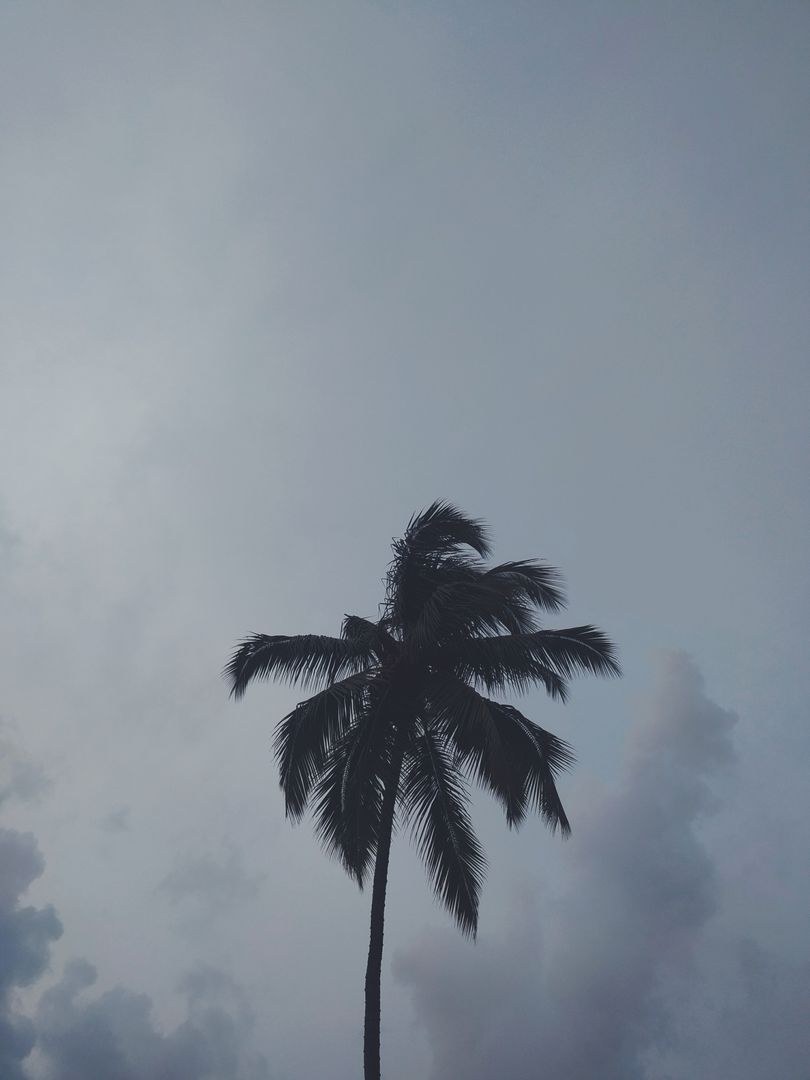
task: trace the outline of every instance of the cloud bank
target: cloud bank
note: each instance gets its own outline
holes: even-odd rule
[[[19,993],[35,985],[48,971],[52,943],[62,935],[62,925],[52,905],[41,908],[24,905],[24,893],[43,872],[46,865],[32,834],[0,828],[0,1080],[178,1080],[266,1080],[270,1075],[266,1060],[249,1049],[254,1023],[252,1011],[238,987],[224,973],[207,966],[186,975],[178,986],[185,1000],[186,1018],[173,1031],[162,1032],[153,1017],[151,997],[120,986],[94,997],[87,995],[97,978],[96,968],[82,959],[68,961],[61,979],[43,993],[32,1018],[19,1007]],[[26,767],[22,772],[14,766],[6,794],[29,795],[31,771]],[[9,749],[7,764],[19,760]]]
[[[62,926],[53,908],[39,909],[19,904],[20,897],[43,871],[44,863],[33,835],[0,828],[0,1080],[22,1080],[27,1075],[21,1065],[36,1043],[36,1030],[31,1020],[18,1012],[15,997],[17,992],[34,984],[47,968],[51,943],[61,936]]]
[[[652,708],[635,733],[619,788],[593,799],[581,817],[566,854],[564,877],[554,898],[542,903],[528,891],[517,899],[511,920],[502,934],[470,950],[448,933],[432,933],[395,957],[395,977],[411,989],[417,1018],[429,1036],[435,1080],[531,1080],[541,1075],[548,1080],[682,1080],[734,1075],[740,1080],[758,1080],[764,1075],[799,1076],[810,1053],[806,1031],[799,1020],[800,1001],[807,999],[808,968],[787,966],[744,938],[731,939],[713,933],[720,900],[717,866],[702,837],[701,821],[719,807],[708,786],[732,763],[735,716],[706,698],[700,674],[688,658],[676,653],[666,658]]]
[[[253,1028],[253,1015],[233,982],[215,969],[202,969],[185,977],[180,986],[186,1000],[187,1019],[170,1033],[159,1032],[151,1015],[151,999],[121,986],[88,1000],[83,995],[96,981],[95,967],[79,959],[69,963],[60,982],[43,994],[35,1019],[38,1048],[44,1061],[43,1076],[50,1080],[86,1080],[93,1076],[109,1080],[245,1080],[265,1080],[271,1076],[264,1058],[252,1055],[244,1048]]]

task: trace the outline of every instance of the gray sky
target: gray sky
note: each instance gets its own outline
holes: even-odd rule
[[[804,3],[257,3],[1,3],[0,8],[0,438],[0,827],[0,933],[12,958],[0,972],[0,1032],[14,1029],[0,1077],[69,1080],[100,1068],[111,1078],[184,1075],[234,1080],[358,1075],[368,904],[304,828],[285,823],[269,747],[272,724],[297,698],[284,687],[257,687],[239,707],[228,702],[218,673],[235,639],[248,632],[336,631],[344,612],[375,614],[391,540],[414,510],[442,496],[491,522],[498,557],[544,556],[566,572],[570,622],[596,621],[618,641],[627,675],[621,683],[578,683],[566,708],[530,696],[526,711],[576,744],[580,766],[564,787],[575,836],[563,846],[534,823],[513,836],[484,799],[475,808],[491,862],[477,946],[457,940],[406,844],[395,846],[388,914],[383,1037],[387,1077],[484,1078],[492,1047],[510,1046],[509,1080],[592,1078],[597,1059],[607,1080],[799,1076],[808,1050],[791,1004],[808,988],[807,724],[808,340],[810,13]]]

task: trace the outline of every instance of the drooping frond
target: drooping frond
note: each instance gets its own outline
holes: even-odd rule
[[[441,555],[457,552],[464,547],[469,547],[484,559],[490,551],[486,528],[481,521],[470,517],[448,502],[439,500],[411,518],[401,541],[413,555]]]
[[[279,724],[274,737],[274,747],[279,766],[280,784],[284,793],[286,813],[293,820],[300,820],[305,811],[313,786],[321,774],[329,751],[358,719],[366,704],[366,693],[373,677],[374,672],[361,672],[332,684],[322,691],[297,705]]]
[[[300,635],[296,636],[253,634],[239,643],[222,674],[230,684],[232,697],[242,698],[251,681],[274,677],[307,687],[330,682],[369,666],[374,662],[374,655],[364,642],[320,635]]]
[[[567,819],[556,791],[555,778],[574,763],[573,752],[566,742],[529,721],[516,709],[484,697],[452,675],[435,676],[431,684],[431,715],[435,724],[454,749],[454,763],[493,794],[503,806],[509,826],[519,826],[530,808],[537,810],[552,829],[568,830]]]
[[[556,786],[556,780],[560,773],[571,768],[575,760],[574,754],[569,744],[531,721],[513,707],[499,704],[497,708],[503,717],[511,721],[516,732],[520,732],[533,749],[523,759],[526,765],[525,791],[529,806],[538,812],[553,832],[558,828],[563,836],[569,836],[571,828]]]
[[[426,589],[421,609],[409,628],[409,639],[419,647],[427,650],[455,638],[486,633],[520,633],[536,629],[533,606],[503,582],[489,578],[487,573],[476,567],[466,567],[452,572],[433,571],[434,581],[432,589]]]
[[[555,568],[533,560],[505,562],[488,569],[482,562],[471,562],[462,566],[440,564],[421,571],[424,593],[421,609],[410,628],[410,638],[423,648],[460,636],[506,633],[515,634],[535,632],[539,627],[536,620],[537,609],[557,611],[565,604],[559,573]]]
[[[565,607],[565,594],[559,569],[537,560],[515,560],[493,566],[484,575],[489,582],[498,582],[510,595],[517,596],[541,609],[554,612],[561,610]]]
[[[424,603],[437,585],[448,580],[448,574],[470,567],[482,565],[472,556],[484,557],[490,552],[485,529],[481,522],[470,518],[448,503],[437,502],[411,519],[403,537],[393,542],[394,557],[389,567],[387,578],[386,613],[389,620],[402,631],[418,616]]]
[[[521,694],[529,691],[540,683],[551,698],[566,702],[568,690],[566,680],[555,670],[540,663],[526,649],[510,648],[507,643],[519,639],[522,635],[504,635],[453,642],[441,649],[436,659],[436,665],[439,670],[453,673],[463,681],[490,692],[514,691]]]
[[[339,740],[329,752],[313,795],[316,833],[327,852],[337,858],[362,889],[374,861],[379,835],[383,788],[390,761],[388,742],[373,710],[369,710]]]
[[[621,674],[614,647],[602,632],[590,625],[561,630],[542,630],[530,633],[473,638],[451,643],[441,651],[440,664],[452,670],[463,679],[484,687],[488,692],[509,689],[524,692],[537,682],[542,683],[550,695],[565,700],[566,682],[579,672],[610,676]]]
[[[411,823],[415,843],[425,863],[437,896],[452,913],[463,933],[474,937],[477,929],[478,902],[485,871],[485,857],[473,830],[467,809],[468,795],[462,778],[454,768],[451,755],[443,740],[429,729],[414,737],[403,766],[400,806],[404,817]]]
[[[476,557],[464,554],[456,554],[435,558],[415,558],[399,550],[390,567],[387,582],[386,617],[397,629],[401,638],[416,641],[421,637],[424,641],[424,629],[418,630],[417,626],[425,611],[425,607],[440,589],[465,582],[474,581],[484,569],[484,564]],[[428,614],[429,620],[435,616]]]
[[[521,777],[510,754],[510,744],[504,741],[498,714],[490,707],[492,703],[451,673],[435,674],[429,682],[426,696],[431,725],[454,750],[453,765],[463,770],[493,794],[503,806],[510,825],[519,823],[525,815],[525,800]]]
[[[609,677],[621,676],[621,669],[617,659],[615,646],[603,632],[590,624],[559,630],[543,630],[530,635],[532,648],[540,662],[556,669],[567,679],[581,673]]]

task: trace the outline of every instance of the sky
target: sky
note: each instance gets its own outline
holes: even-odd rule
[[[770,1074],[805,1080],[810,1047],[800,1004],[810,992],[807,611],[809,341],[810,10],[801,2],[426,3],[0,2],[0,1080],[285,1080],[359,1075],[368,900],[320,850],[309,826],[286,823],[271,752],[272,726],[298,699],[292,688],[261,684],[233,704],[219,674],[235,641],[247,633],[337,632],[344,613],[376,614],[391,543],[414,511],[441,497],[490,522],[498,559],[540,556],[564,570],[571,604],[556,625],[596,622],[618,642],[625,678],[577,682],[565,707],[530,693],[524,711],[574,744],[579,763],[562,788],[574,835],[564,843],[533,822],[513,834],[483,795],[473,809],[490,862],[476,944],[461,939],[439,906],[404,835],[393,848],[383,982],[383,1063],[388,1080],[535,1080],[758,1080]]]

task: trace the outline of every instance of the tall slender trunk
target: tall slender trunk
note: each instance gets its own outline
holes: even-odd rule
[[[381,1080],[380,1056],[381,978],[384,926],[384,911],[390,850],[397,791],[402,764],[402,752],[398,751],[394,759],[389,780],[385,788],[381,810],[381,819],[372,890],[369,949],[365,983],[364,1064],[364,1080]]]

